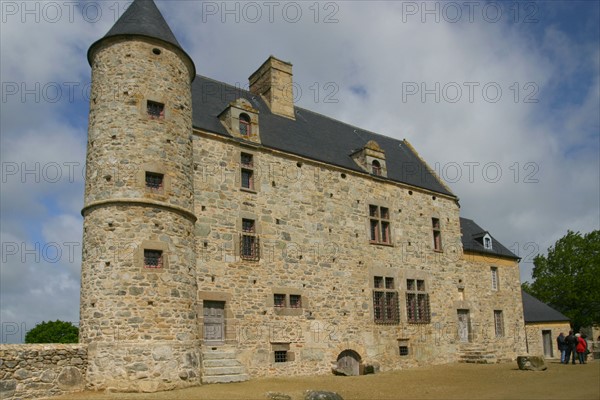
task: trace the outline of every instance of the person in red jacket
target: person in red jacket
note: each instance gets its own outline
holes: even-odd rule
[[[587,347],[587,342],[583,339],[579,333],[578,333],[574,336],[576,336],[577,340],[576,350],[580,365],[581,364],[585,364],[585,359]]]

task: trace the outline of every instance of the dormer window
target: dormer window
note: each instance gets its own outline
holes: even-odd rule
[[[387,170],[384,150],[374,141],[372,140],[367,142],[363,148],[354,151],[351,156],[355,163],[368,173],[376,176],[387,177]]]
[[[251,132],[250,118],[247,114],[243,113],[239,115],[239,130],[241,135],[245,136],[249,136]]]
[[[244,140],[260,143],[259,123],[258,116],[258,110],[254,109],[249,100],[242,98],[238,98],[230,103],[219,115],[219,119],[233,137],[237,137]]]
[[[374,175],[381,176],[382,172],[380,161],[374,160],[372,162],[372,172]]]
[[[483,244],[485,249],[488,250],[493,250],[492,240],[488,233],[483,238]]]

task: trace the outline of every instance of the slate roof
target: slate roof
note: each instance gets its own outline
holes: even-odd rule
[[[510,251],[490,234],[474,222],[473,220],[461,217],[460,222],[462,237],[462,243],[464,251],[470,251],[485,254],[487,254],[515,259],[519,259],[520,258]],[[480,241],[475,240],[482,237],[486,233],[488,233],[492,239],[492,249],[486,249]]]
[[[223,136],[231,137],[218,118],[219,114],[224,111],[231,101],[241,97],[246,99],[259,113],[261,146],[282,151],[356,171],[366,172],[351,159],[351,154],[363,148],[369,140],[375,140],[385,153],[387,172],[387,179],[404,183],[454,197],[456,196],[438,180],[407,142],[377,134],[299,107],[295,107],[295,120],[273,114],[261,97],[243,89],[198,75],[192,85],[193,127]]]
[[[523,304],[524,320],[526,323],[553,322],[570,322],[569,318],[550,306],[524,291],[522,291],[522,300]]]
[[[122,36],[141,36],[160,40],[168,43],[176,47],[183,52],[194,65],[193,61],[182,48],[160,11],[157,7],[153,0],[134,0],[112,27],[105,36],[91,45],[88,51],[88,60],[91,66],[91,52],[99,43],[108,38]]]

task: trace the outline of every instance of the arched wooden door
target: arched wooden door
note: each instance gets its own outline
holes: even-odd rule
[[[337,357],[337,362],[338,370],[344,371],[346,375],[360,375],[360,358],[359,354],[352,350],[345,350]]]

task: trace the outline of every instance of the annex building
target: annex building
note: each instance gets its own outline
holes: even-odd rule
[[[419,365],[462,361],[485,362],[514,358],[526,350],[518,258],[475,222],[460,217],[458,197],[439,179],[408,141],[389,138],[295,106],[292,100],[293,65],[271,56],[249,77],[249,92],[204,76],[178,42],[152,0],[135,0],[109,32],[89,48],[88,57],[92,70],[85,195],[81,301],[80,343],[87,346],[86,386],[91,389],[155,391],[215,382],[229,382],[270,375],[355,374],[406,368]]]

